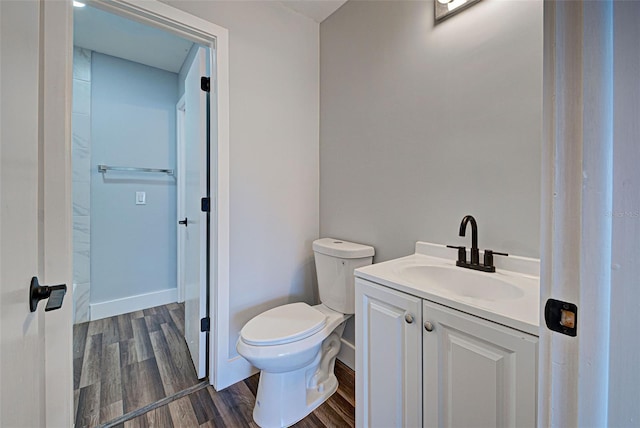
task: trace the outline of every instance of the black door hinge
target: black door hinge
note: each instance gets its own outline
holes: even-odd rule
[[[210,77],[206,77],[204,76],[202,77],[201,78],[201,90],[206,92],[210,92]]]
[[[209,332],[210,330],[210,319],[209,317],[205,317],[200,320],[200,331],[203,332]]]
[[[201,199],[201,211],[204,212],[210,212],[210,198],[208,197],[204,197],[202,198]]]

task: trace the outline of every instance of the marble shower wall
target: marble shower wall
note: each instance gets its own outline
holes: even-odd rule
[[[90,213],[91,121],[91,50],[74,47],[73,66],[72,146],[73,228],[73,271],[74,323],[86,322],[90,320]]]

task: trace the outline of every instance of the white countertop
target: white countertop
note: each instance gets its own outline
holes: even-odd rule
[[[488,273],[476,271],[455,266],[457,251],[448,249],[443,245],[420,242],[416,243],[416,253],[405,257],[363,267],[355,270],[355,276],[409,294],[437,303],[537,336],[540,322],[539,287],[539,260],[515,256],[501,258],[495,257],[496,273]],[[468,271],[480,276],[490,276],[510,283],[521,291],[517,297],[493,300],[482,298],[465,296],[448,291],[446,287],[436,288],[408,280],[401,273],[403,268],[423,265],[451,267]]]

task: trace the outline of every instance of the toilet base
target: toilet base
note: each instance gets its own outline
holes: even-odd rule
[[[290,426],[304,418],[330,397],[337,390],[338,382],[334,372],[335,360],[340,348],[340,340],[344,323],[323,341],[321,349],[310,364],[298,370],[282,373],[272,373],[261,371],[260,378],[253,415],[254,420],[261,428],[277,428]]]

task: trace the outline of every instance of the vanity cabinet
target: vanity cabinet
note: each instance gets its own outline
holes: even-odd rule
[[[422,299],[362,280],[356,279],[356,424],[361,427],[419,427],[422,422],[422,359],[421,355],[422,331],[421,323]]]
[[[536,427],[537,337],[423,299],[423,324],[422,347],[423,377],[423,427]]]
[[[358,278],[356,284],[356,426],[361,427],[532,427],[536,426],[537,337],[427,300]]]

